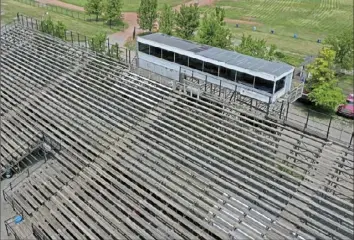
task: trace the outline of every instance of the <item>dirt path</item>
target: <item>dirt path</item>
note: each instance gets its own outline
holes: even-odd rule
[[[119,32],[109,35],[110,41],[113,44],[118,43],[121,47],[128,39],[128,38],[132,36],[134,30],[134,26],[136,29],[136,33],[143,31],[139,29],[139,26],[137,20],[137,13],[135,12],[124,12],[123,15],[124,22],[125,22],[130,26],[123,31]],[[84,8],[75,5],[62,2],[58,0],[37,0],[38,2],[47,4],[54,5],[73,10],[80,11],[84,11]],[[184,4],[189,5],[195,3],[199,3],[199,6],[204,6],[213,5],[216,0],[198,0],[194,1],[190,1]],[[182,6],[180,5],[174,7],[174,9],[178,10]]]

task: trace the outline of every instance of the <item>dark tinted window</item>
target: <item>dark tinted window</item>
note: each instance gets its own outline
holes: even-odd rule
[[[265,91],[269,93],[273,93],[273,87],[274,83],[273,81],[269,81],[258,77],[256,77],[255,82],[255,88],[260,90]]]
[[[218,66],[210,63],[204,62],[204,72],[217,76],[218,76]]]
[[[188,66],[188,57],[187,57],[183,55],[181,55],[177,53],[175,53],[175,62],[179,64],[184,66]]]
[[[162,49],[162,58],[169,61],[174,62],[174,52],[169,51]]]
[[[161,58],[161,49],[157,47],[151,46],[150,47],[150,55],[152,55],[156,57]]]
[[[283,88],[284,88],[285,84],[285,77],[281,79],[276,82],[275,92],[277,92]]]
[[[237,82],[239,82],[246,85],[253,86],[254,76],[244,73],[240,72],[237,72],[237,76],[236,78]]]
[[[189,58],[189,66],[190,68],[202,71],[203,66],[203,62],[201,60],[193,58]]]
[[[149,54],[149,45],[145,44],[139,42],[138,45],[138,51],[148,54]]]
[[[236,72],[235,70],[227,69],[229,68],[220,67],[220,74],[219,76],[232,81],[235,81],[235,76]]]

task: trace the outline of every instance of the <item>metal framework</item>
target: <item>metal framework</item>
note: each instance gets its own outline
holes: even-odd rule
[[[41,239],[139,239],[299,239],[353,239],[353,153],[349,150],[305,134],[299,131],[249,114],[233,105],[205,96],[198,99],[166,86],[133,73],[118,61],[83,50],[23,26],[14,25],[1,35],[1,80],[3,113],[2,132],[9,132],[3,139],[2,151],[11,152],[35,137],[39,130],[61,146],[51,150],[52,157],[42,166],[14,188],[7,191],[7,200],[17,204],[25,217],[24,224],[18,224],[13,228],[19,238],[28,239],[30,233]]]

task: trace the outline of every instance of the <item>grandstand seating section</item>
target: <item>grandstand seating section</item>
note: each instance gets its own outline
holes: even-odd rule
[[[1,153],[6,165],[13,165],[28,150],[39,144],[43,132],[62,146],[60,150],[52,149],[48,161],[13,189],[7,192],[7,201],[13,203],[16,210],[24,212],[25,222],[14,228],[20,238],[25,239],[32,234],[31,223],[47,238],[58,239],[168,239],[353,239],[353,153],[349,150],[276,123],[247,118],[247,113],[230,104],[221,106],[214,99],[204,103],[202,99],[192,99],[181,92],[130,72],[127,66],[107,57],[71,45],[52,37],[19,25],[12,25],[3,32],[1,38],[1,88],[2,140]]]

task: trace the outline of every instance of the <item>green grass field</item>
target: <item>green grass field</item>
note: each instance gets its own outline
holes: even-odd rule
[[[94,35],[98,32],[105,32],[108,34],[113,33],[119,31],[118,29],[111,29],[106,25],[102,22],[89,21],[91,22],[82,20],[61,14],[49,11],[49,16],[55,21],[62,21],[66,25],[68,29],[79,33],[88,37],[92,37]],[[5,23],[11,22],[16,16],[17,12],[19,12],[25,15],[39,19],[44,16],[47,11],[45,8],[41,8],[22,3],[12,0],[2,0],[1,3],[2,10],[6,13],[1,16],[1,21]]]
[[[137,12],[138,8],[139,8],[140,0],[123,0],[123,11],[126,12]],[[181,4],[184,2],[189,2],[186,0],[158,0],[158,6],[160,10],[165,3],[175,6]],[[87,0],[60,0],[63,2],[69,3],[75,5],[84,7],[87,2]]]
[[[234,34],[238,39],[244,33],[260,38],[266,39],[269,44],[276,44],[278,48],[287,51],[300,54],[312,55],[316,54],[323,45],[316,42],[317,39],[323,39],[330,34],[335,34],[345,30],[352,31],[353,27],[353,0],[249,0],[220,0],[215,5],[225,7],[226,17],[235,20],[229,24]],[[252,30],[253,25],[257,27],[257,32]],[[275,30],[275,35],[270,34],[271,29]],[[298,36],[297,40],[293,38],[295,32]],[[237,21],[239,24],[239,28],[235,27]]]

